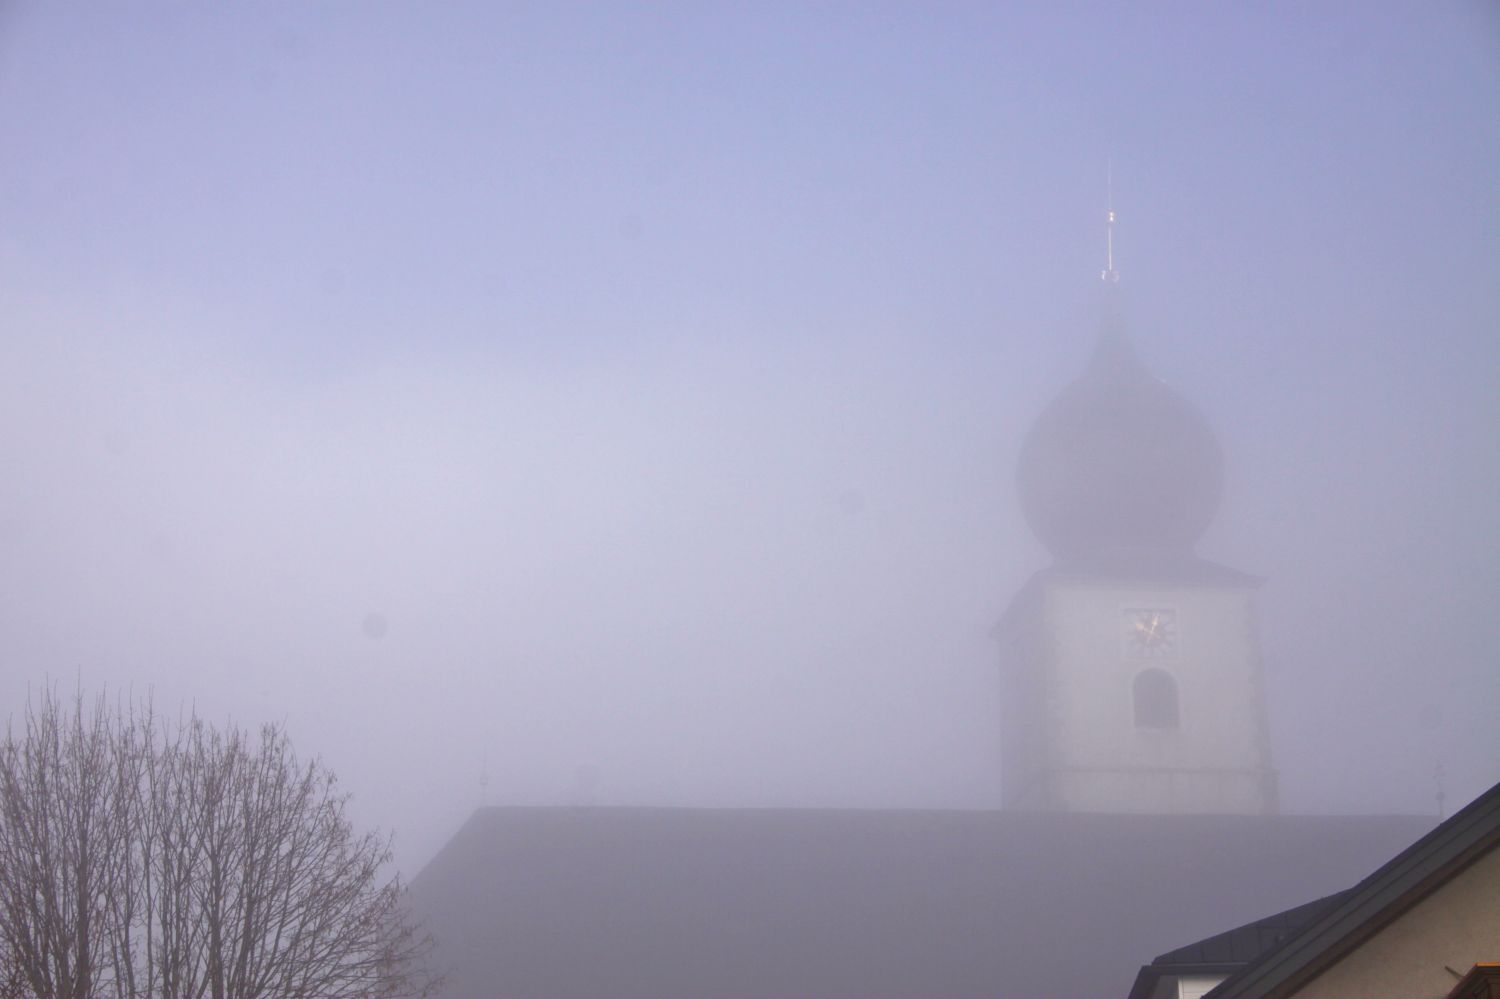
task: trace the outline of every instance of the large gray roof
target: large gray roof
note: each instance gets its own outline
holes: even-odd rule
[[[1430,828],[1432,820],[1416,817],[1074,815],[972,811],[703,810],[632,808],[493,808],[478,811],[412,884],[412,902],[439,941],[438,961],[449,970],[449,999],[748,997],[1124,997],[1143,961],[1167,948],[1351,885]]]

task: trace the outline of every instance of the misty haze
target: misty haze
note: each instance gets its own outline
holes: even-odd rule
[[[1230,813],[1421,818],[1372,832],[1325,891],[1346,887],[1500,780],[1500,533],[1494,528],[1500,477],[1500,14],[1488,3],[1381,3],[1342,7],[778,5],[8,5],[0,11],[0,705],[14,724],[41,688],[151,698],[162,715],[283,729],[302,755],[337,773],[354,825],[394,835],[394,867],[408,881],[481,821],[553,822],[542,806],[592,806],[624,822],[644,808],[702,808],[703,835],[630,826],[645,844],[716,841],[773,867],[807,843],[837,841],[843,809],[888,812],[892,827],[850,826],[852,863],[893,864],[905,841],[969,843],[990,826],[945,827],[947,812]],[[1245,681],[1203,727],[1256,732],[1244,785],[1189,792],[1079,784],[1024,798],[1014,777],[1048,724],[1007,657],[1033,639],[1087,659],[1095,609],[1111,643],[1144,660],[1242,614]],[[1131,459],[1167,492],[1076,486],[1107,509],[1079,514],[1059,452],[1117,450],[1045,421],[1110,350],[1112,332],[1180,420]],[[1116,540],[1179,552],[1146,591],[1112,562],[1110,590],[1046,589]],[[1136,687],[1135,726],[1176,728],[1178,702]],[[1155,954],[1232,927],[1197,924],[1119,969],[1120,993]],[[1336,854],[1341,835],[1309,826],[1284,841]],[[1244,900],[1246,921],[1313,899],[1309,896]],[[1074,538],[1126,519],[1162,534]],[[769,825],[712,827],[714,817],[754,808]],[[1049,835],[1010,824],[1003,835],[1041,850]],[[800,810],[828,810],[830,826],[804,829]],[[1209,842],[1178,828],[1185,857]]]

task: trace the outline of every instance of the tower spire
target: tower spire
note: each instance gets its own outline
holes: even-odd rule
[[[1119,282],[1119,274],[1114,265],[1113,252],[1113,232],[1116,219],[1112,201],[1112,156],[1107,161],[1107,204],[1106,227],[1106,266],[1101,275],[1102,280],[1107,284],[1115,284]]]

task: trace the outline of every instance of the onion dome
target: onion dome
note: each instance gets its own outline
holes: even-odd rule
[[[1209,425],[1197,408],[1148,372],[1132,348],[1117,317],[1107,319],[1087,370],[1044,409],[1022,444],[1017,479],[1024,514],[1034,533],[1060,562],[1084,560],[1127,550],[1150,550],[1188,555],[1218,510],[1223,484],[1223,453]]]

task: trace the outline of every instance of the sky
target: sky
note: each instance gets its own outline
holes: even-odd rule
[[[998,658],[987,633],[1016,590],[1049,560],[1022,520],[1013,475],[1021,439],[1042,406],[1083,367],[1098,320],[1107,172],[1113,174],[1117,264],[1136,346],[1153,371],[1203,408],[1227,454],[1227,497],[1199,553],[1265,578],[1259,609],[1272,748],[1288,812],[1432,812],[1440,785],[1450,812],[1500,779],[1500,614],[1500,446],[1500,13],[1489,3],[1301,4],[3,4],[0,18],[0,713],[14,717],[44,683],[129,693],[242,726],[274,720],[342,777],[357,821],[389,830],[409,876],[483,803],[987,808],[999,803]]]

